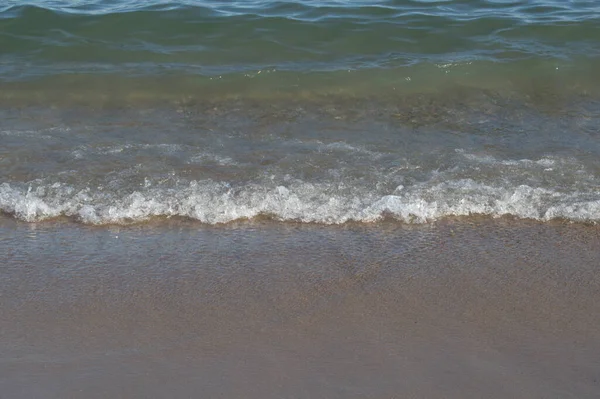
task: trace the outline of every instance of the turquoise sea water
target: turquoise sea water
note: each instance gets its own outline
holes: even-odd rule
[[[381,90],[392,83],[417,92],[438,85],[472,80],[473,85],[501,87],[509,80],[543,75],[550,79],[596,88],[599,80],[598,57],[600,53],[600,5],[594,1],[397,1],[106,1],[5,1],[0,8],[0,76],[6,92],[18,97],[19,83],[30,82],[30,89],[39,91],[58,84],[71,88],[96,88],[113,79],[121,80],[125,86],[145,85],[159,79],[144,92],[151,97],[159,97],[163,87],[178,87],[169,93],[174,96],[179,92],[202,97],[189,88],[210,86],[211,93],[240,93],[249,86],[256,92],[263,87],[286,91],[352,90],[354,84]],[[361,93],[370,89],[361,87]]]
[[[592,222],[600,220],[600,5],[595,1],[170,1],[4,1],[0,9],[0,208],[8,215],[29,221],[65,216],[87,223],[122,223],[166,216],[185,216],[211,224],[258,216],[313,222],[376,221],[388,216],[405,221],[425,222],[452,215],[506,215],[543,220],[562,219]]]

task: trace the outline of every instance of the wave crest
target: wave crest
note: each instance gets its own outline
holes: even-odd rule
[[[600,197],[586,193],[566,193],[523,185],[515,187],[496,187],[480,183],[470,179],[460,179],[432,185],[423,184],[408,188],[400,187],[392,194],[383,196],[351,189],[338,185],[297,182],[288,186],[274,185],[270,187],[250,184],[235,188],[224,182],[196,181],[174,188],[151,188],[120,194],[91,189],[77,190],[70,186],[57,183],[47,186],[19,187],[6,183],[0,185],[0,210],[21,220],[35,222],[62,216],[70,217],[86,224],[123,224],[143,222],[155,217],[185,217],[209,224],[217,224],[264,216],[280,221],[328,224],[342,224],[350,221],[372,223],[389,216],[404,223],[426,223],[451,216],[487,215],[492,217],[509,216],[547,221],[559,218],[582,222],[597,222],[600,218]]]

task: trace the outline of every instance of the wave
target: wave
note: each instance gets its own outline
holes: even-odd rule
[[[37,6],[12,2],[0,10],[0,41],[2,69],[10,69],[3,77],[9,79],[26,64],[30,67],[62,68],[63,73],[101,71],[112,66],[122,73],[134,69],[136,73],[165,74],[184,66],[193,73],[205,74],[204,67],[218,75],[236,70],[291,69],[307,71],[335,69],[340,70],[407,65],[423,62],[441,63],[486,60],[500,63],[536,57],[558,61],[567,59],[592,58],[600,56],[600,15],[594,5],[583,2],[548,7],[541,3],[502,5],[487,1],[473,1],[468,4],[431,4],[415,1],[350,2],[280,1],[225,2],[221,1],[136,2],[53,2],[39,1]],[[159,70],[146,71],[148,65],[162,64]]]
[[[427,223],[451,216],[485,215],[493,217],[508,216],[545,221],[561,219],[577,222],[597,223],[600,219],[600,192],[564,192],[526,185],[512,186],[496,186],[469,179],[457,179],[434,184],[423,183],[409,187],[399,186],[390,194],[382,195],[339,184],[295,182],[287,186],[279,185],[268,186],[253,184],[234,187],[224,182],[208,181],[193,181],[175,188],[157,188],[149,187],[127,193],[109,192],[101,188],[80,190],[65,184],[29,186],[4,183],[0,185],[0,210],[18,219],[29,222],[36,222],[59,217],[69,217],[82,223],[98,225],[139,223],[158,217],[185,217],[209,224],[221,224],[239,220],[266,217],[279,221],[327,224],[341,224],[349,222],[375,223],[387,217],[406,223]]]
[[[243,101],[261,113],[265,108],[319,104],[331,103],[360,110],[376,107],[383,109],[424,108],[427,103],[447,109],[451,105],[457,109],[466,105],[478,109],[488,106],[553,106],[566,109],[583,101],[594,106],[600,96],[600,59],[561,63],[550,60],[526,60],[500,64],[484,60],[464,62],[424,62],[413,65],[365,68],[354,70],[320,70],[317,66],[309,72],[292,69],[302,67],[299,63],[287,69],[253,69],[257,65],[245,65],[220,74],[218,69],[194,66],[194,72],[184,65],[174,65],[168,74],[160,76],[161,65],[146,68],[144,73],[122,74],[111,68],[100,70],[97,65],[87,64],[46,66],[15,70],[0,67],[0,104],[6,107],[36,106],[65,107],[82,106],[137,107],[170,105],[190,109],[235,109],[244,106]],[[260,102],[267,107],[256,107]]]

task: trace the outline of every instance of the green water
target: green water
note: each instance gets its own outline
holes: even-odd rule
[[[598,91],[600,44],[600,6],[594,1],[298,1],[179,1],[175,2],[123,1],[40,1],[29,2],[11,1],[0,9],[0,98],[4,101],[60,102],[67,99],[84,102],[143,99],[180,100],[187,96],[196,99],[243,96],[262,97],[329,95],[334,94],[357,96],[438,91],[442,88],[464,86],[492,89],[528,89],[532,84],[559,92],[586,94]]]
[[[376,222],[388,216],[404,222],[424,223],[450,216],[482,215],[598,223],[600,216],[600,7],[596,1],[179,1],[175,2],[106,0],[84,1],[46,1],[27,3],[12,1],[0,7],[0,212],[32,223],[63,216],[89,224],[141,222],[156,218],[183,217],[214,224],[258,217],[315,223]]]

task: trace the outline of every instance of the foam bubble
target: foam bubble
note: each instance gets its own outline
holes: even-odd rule
[[[396,189],[390,194],[382,195],[341,184],[324,183],[318,184],[294,180],[287,185],[270,185],[250,184],[234,187],[225,182],[205,181],[193,181],[173,187],[148,186],[136,191],[123,194],[95,189],[79,189],[59,183],[34,187],[16,186],[5,183],[0,186],[0,210],[24,221],[33,222],[66,215],[87,224],[104,224],[141,222],[157,216],[167,217],[176,216],[186,217],[210,224],[224,223],[266,215],[280,221],[296,221],[310,223],[338,224],[350,221],[375,222],[388,215],[406,223],[425,223],[449,216],[485,215],[496,217],[507,215],[544,221],[560,218],[576,221],[595,222],[600,221],[600,193],[566,193],[539,187],[524,186],[496,186],[469,179],[457,179],[436,184],[426,183]]]
[[[500,159],[488,154],[475,154],[469,153],[462,149],[456,149],[455,152],[462,155],[467,160],[483,164],[510,166],[532,166],[536,165],[548,168],[554,166],[558,163],[556,158],[544,157],[537,160],[523,159],[516,160],[512,159],[504,160],[505,159]],[[563,163],[568,161],[568,159],[560,159]]]

